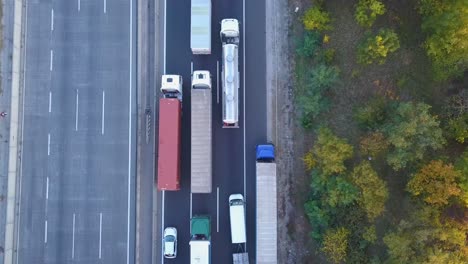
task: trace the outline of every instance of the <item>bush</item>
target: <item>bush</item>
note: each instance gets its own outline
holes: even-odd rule
[[[377,128],[381,126],[385,121],[387,117],[386,115],[387,103],[384,97],[376,96],[368,101],[365,105],[355,108],[353,117],[360,127],[364,129],[372,130]]]
[[[468,139],[468,113],[464,113],[464,114],[458,117],[452,118],[448,121],[448,131],[450,136],[460,143],[465,143]]]
[[[321,36],[319,32],[315,31],[310,31],[312,32],[305,32],[305,33],[301,41],[300,41],[296,50],[296,53],[301,56],[306,57],[311,57],[316,54],[318,48],[320,47],[321,43]]]
[[[315,6],[306,11],[302,19],[305,29],[310,30],[316,30],[320,31],[327,30],[331,29],[330,23],[331,21],[329,13],[325,11],[322,11],[319,7]]]
[[[296,99],[297,97],[298,104],[302,112],[301,121],[302,127],[310,129],[313,125],[313,121],[322,113],[328,110],[330,105],[329,99],[324,96],[338,80],[338,69],[335,67],[330,67],[322,64],[314,68],[305,79],[307,80],[304,84],[303,90],[297,92]]]
[[[313,152],[318,164],[324,175],[330,175],[344,172],[346,168],[344,164],[344,161],[352,157],[353,153],[353,147],[347,143],[345,139],[340,138],[333,134],[333,133],[330,129],[325,127],[321,127],[318,132],[317,139],[313,148]]]
[[[381,29],[376,36],[370,36],[365,39],[358,47],[358,62],[362,64],[371,64],[377,62],[380,64],[383,64],[389,54],[395,52],[400,46],[399,39],[397,35],[393,30],[387,29]]]
[[[364,27],[371,27],[372,25],[375,21],[377,17],[377,15],[382,15],[386,12],[384,4],[377,0],[359,0],[358,5],[357,3],[355,14],[355,18],[359,25],[360,25]]]
[[[372,157],[376,157],[381,153],[387,150],[389,146],[389,144],[386,139],[384,135],[380,132],[374,132],[367,135],[360,140],[360,147],[362,154],[368,156]]]

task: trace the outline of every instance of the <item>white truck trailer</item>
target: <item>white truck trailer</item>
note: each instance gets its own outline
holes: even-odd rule
[[[196,55],[205,54],[211,54],[211,0],[191,0],[191,47],[192,53]]]
[[[212,83],[210,73],[209,71],[194,71],[192,76],[191,97],[191,193],[211,193],[212,189]]]
[[[222,114],[223,128],[238,128],[239,96],[239,87],[240,81],[238,63],[239,36],[239,22],[235,19],[223,19],[221,22],[221,27],[220,36],[222,44],[222,104]]]
[[[256,151],[256,235],[256,264],[277,264],[277,202],[276,179],[276,168],[274,146],[270,144],[265,145],[258,145]]]

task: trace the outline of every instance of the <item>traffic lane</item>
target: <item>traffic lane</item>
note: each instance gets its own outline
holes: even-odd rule
[[[189,245],[188,245],[190,234],[190,110],[190,55],[190,0],[185,0],[181,1],[166,1],[167,6],[166,11],[166,74],[178,74],[183,76],[182,128],[181,129],[181,190],[176,192],[166,191],[163,195],[163,217],[161,230],[169,226],[176,227],[178,231],[178,255],[176,259],[172,260],[164,259],[164,263],[189,263]],[[156,138],[155,143],[156,152],[158,155],[158,141]],[[158,87],[156,101],[161,95]],[[154,239],[162,240],[161,236]],[[158,108],[155,115],[159,114]],[[159,127],[164,126],[164,124],[159,124]],[[156,77],[160,79],[161,75]],[[157,167],[157,158],[155,161]]]
[[[265,144],[267,139],[266,134],[266,77],[265,26],[265,1],[246,1],[245,44],[246,71],[245,81],[249,96],[245,97],[246,109],[246,156],[247,202],[246,206],[247,220],[247,246],[250,260],[254,262],[256,254],[255,240],[256,238],[256,189],[255,146],[259,144]]]
[[[26,36],[27,40],[26,44],[25,87],[23,120],[24,124],[23,131],[21,190],[21,204],[19,221],[20,227],[18,237],[19,241],[18,259],[27,263],[33,263],[43,260],[44,252],[45,210],[45,192],[47,169],[45,165],[47,161],[47,107],[50,71],[49,25],[44,18],[50,14],[47,2],[28,5],[28,15]]]
[[[128,43],[119,46],[117,39],[128,40],[128,30],[125,30],[125,24],[121,25],[117,24],[114,31],[127,36],[120,36],[111,31],[109,27],[103,23],[101,16],[91,15],[98,13],[96,8],[91,5],[83,8],[81,18],[64,22],[58,25],[74,26],[75,31],[71,30],[64,30],[70,35],[65,39],[65,43],[71,46],[73,51],[77,51],[72,58],[75,60],[73,64],[77,69],[70,74],[65,73],[62,75],[69,76],[72,84],[78,86],[77,91],[81,91],[81,102],[89,97],[95,99],[99,99],[87,105],[82,103],[80,108],[85,110],[78,111],[76,125],[84,124],[82,130],[86,131],[87,135],[84,141],[89,142],[89,138],[102,133],[104,128],[101,115],[101,103],[100,99],[102,98],[102,110],[104,110],[104,88],[110,87],[111,89],[107,91],[107,99],[111,96],[112,92],[120,94],[119,101],[114,100],[114,102],[108,100],[108,106],[117,103],[120,110],[127,110],[125,117],[125,111],[115,124],[122,124],[123,128],[110,126],[118,131],[129,131],[128,125],[120,119],[128,120],[128,98],[121,99],[124,91],[128,91],[128,86],[124,87],[126,82],[128,84],[129,69],[127,68],[130,63],[128,59],[125,62],[125,56],[114,56],[117,49],[128,50]],[[126,243],[126,225],[115,227],[110,226],[111,235],[120,234],[121,238],[117,239],[111,237],[111,243],[107,243],[112,250],[117,250],[123,256],[113,256],[117,258],[125,259],[126,251],[121,245]],[[96,170],[94,164],[88,160],[78,162],[85,163],[89,171],[82,173],[86,176],[83,180],[89,186],[99,186],[92,180],[96,179],[96,175],[92,175]],[[128,152],[128,144],[122,144],[120,149],[114,147],[110,153],[104,153],[106,157],[111,157],[117,153],[121,153],[124,158]],[[122,202],[117,201],[121,208],[118,210],[120,217],[109,217],[111,219],[127,219],[121,217],[123,213],[127,212],[125,195],[122,195]],[[90,41],[85,41],[83,46],[73,46],[73,40],[84,38],[94,39],[94,45],[90,48]],[[78,207],[85,208],[84,211],[95,203],[91,198],[81,202]],[[113,195],[116,188],[108,189],[111,184],[106,184],[102,189],[92,193],[104,193],[102,196],[107,196],[104,191],[107,190]],[[129,180],[116,181],[115,175],[110,175],[106,177],[109,183],[127,183]],[[84,250],[85,254],[91,250],[88,241],[84,241],[81,247],[77,244],[77,248],[89,248]],[[113,24],[112,18],[117,21],[122,21],[118,16],[108,16],[106,21]],[[84,152],[95,152],[94,146],[86,146]],[[99,92],[97,94],[87,95],[89,89]],[[88,188],[80,191],[88,194],[88,196],[92,197]],[[114,161],[110,163],[121,164],[128,164],[128,162]],[[128,193],[126,186],[129,186],[124,184],[125,191],[116,192],[122,194]],[[109,135],[112,142],[117,142],[115,136]],[[115,65],[121,65],[123,69],[119,70],[115,70]],[[123,141],[128,143],[128,132]],[[93,229],[94,224],[88,224],[88,229]],[[95,29],[90,32],[89,28],[93,28],[93,25],[98,25]],[[114,224],[119,220],[113,220],[110,224]],[[127,171],[127,168],[122,168],[122,172]],[[86,223],[92,223],[92,221],[83,221]],[[128,5],[123,9],[128,10]],[[103,89],[102,95],[99,89]],[[111,71],[114,67],[113,76]],[[69,15],[64,18],[71,18]],[[90,213],[89,217],[94,218]],[[87,14],[86,10],[92,14]],[[104,53],[105,49],[109,53]],[[93,107],[95,111],[90,111]],[[107,215],[103,215],[104,219]]]

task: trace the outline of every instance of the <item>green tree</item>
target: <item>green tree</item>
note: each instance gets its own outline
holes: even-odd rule
[[[448,124],[448,129],[450,136],[460,143],[465,143],[465,141],[468,141],[468,113],[465,113],[461,115],[460,116],[449,119]]]
[[[304,33],[303,37],[297,46],[296,53],[301,56],[306,57],[310,57],[314,56],[320,47],[322,42],[322,38],[320,33],[316,31],[309,31]]]
[[[297,101],[302,113],[302,123],[307,129],[311,124],[311,120],[315,119],[323,112],[328,110],[330,105],[329,99],[325,96],[337,82],[338,80],[339,73],[337,68],[324,65],[319,65],[313,68],[306,77],[307,81],[304,84],[302,89],[298,89],[297,93]]]
[[[459,186],[462,191],[461,197],[460,198],[467,208],[468,208],[468,147],[459,158],[455,164],[455,169],[460,172]]]
[[[457,180],[461,177],[460,173],[450,164],[444,164],[441,160],[432,161],[423,167],[408,183],[407,188],[409,192],[415,196],[422,196],[425,202],[436,206],[447,205],[450,197],[455,196],[455,197],[460,195],[461,191],[457,184]]]
[[[365,227],[365,230],[363,234],[363,239],[368,242],[372,244],[374,244],[377,240],[377,238],[376,229],[374,225],[367,227]]]
[[[358,200],[359,205],[363,208],[366,213],[369,220],[373,221],[382,214],[385,208],[385,203],[388,198],[388,190],[385,182],[379,178],[376,171],[372,167],[369,161],[364,161],[356,167],[355,167],[351,175],[351,179],[354,184],[359,188],[360,192],[360,196]]]
[[[371,64],[377,62],[380,64],[383,64],[388,56],[390,54],[394,52],[399,49],[400,45],[399,39],[397,34],[393,30],[387,29],[381,29],[376,36],[371,35],[367,37],[358,47],[358,51],[357,55],[359,63],[364,64]]]
[[[378,15],[382,15],[386,12],[384,4],[377,0],[359,0],[358,5],[357,3],[355,14],[355,18],[359,25],[370,28],[375,21]]]
[[[315,144],[313,148],[313,151],[319,166],[325,175],[337,174],[344,172],[346,168],[344,164],[344,161],[352,157],[353,153],[353,147],[347,143],[347,141],[336,136],[333,133],[330,129],[325,127],[321,127],[318,132],[318,136]]]
[[[331,29],[331,28],[330,24],[331,20],[329,13],[325,11],[321,10],[321,8],[317,6],[314,6],[306,11],[302,19],[304,26],[306,30],[315,30],[322,31]]]
[[[384,236],[383,240],[388,249],[389,258],[391,262],[389,263],[411,263],[410,259],[413,259],[416,254],[415,250],[411,247],[413,240],[410,234],[403,233],[399,232],[393,232]]]
[[[375,96],[365,103],[364,105],[356,107],[354,110],[353,116],[354,120],[358,123],[361,128],[369,130],[375,130],[383,125],[387,118],[387,112],[388,104],[384,97],[380,96]]]
[[[427,54],[432,62],[436,79],[445,80],[454,77],[461,77],[468,68],[468,30],[466,30],[468,26],[468,5],[466,0],[421,0],[419,10],[422,15],[422,29],[428,35],[424,44]]]
[[[325,233],[324,239],[321,250],[322,250],[333,263],[339,263],[346,260],[347,253],[348,247],[348,238],[350,234],[349,230],[343,227],[339,227],[341,228],[327,230],[326,235]]]
[[[420,103],[405,102],[398,105],[391,115],[390,121],[384,125],[383,130],[392,149],[387,157],[387,161],[396,171],[406,167],[408,163],[420,160],[428,150],[436,150],[441,148],[445,144],[445,140],[442,135],[442,131],[438,124],[440,124],[436,117],[431,115],[429,111],[431,107],[428,104]]]
[[[328,206],[334,208],[340,206],[346,206],[351,204],[355,202],[358,196],[358,190],[354,185],[350,183],[344,178],[340,176],[328,178],[327,183],[327,191],[324,196],[325,202]]]

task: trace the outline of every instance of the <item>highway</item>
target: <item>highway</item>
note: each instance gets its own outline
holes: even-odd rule
[[[25,55],[24,64],[25,78],[23,92],[24,97],[20,192],[16,263],[84,263],[134,263],[135,245],[136,102],[135,52],[136,0],[30,0],[26,1]]]
[[[162,202],[161,229],[168,226],[175,226],[178,230],[179,242],[177,259],[170,260],[161,258],[155,263],[189,263],[189,239],[190,227],[189,223],[191,214],[206,214],[212,217],[212,263],[228,263],[232,261],[232,254],[240,249],[231,245],[228,200],[229,195],[233,193],[243,193],[247,203],[247,250],[252,264],[255,258],[255,145],[266,142],[266,100],[265,59],[265,1],[248,1],[244,7],[242,1],[212,1],[212,55],[192,55],[190,48],[190,0],[167,1],[166,12],[166,43],[165,47],[166,61],[165,68],[167,74],[181,74],[184,80],[182,130],[182,169],[181,190],[177,192],[163,192],[160,202]],[[213,192],[209,194],[190,194],[190,80],[191,70],[209,70],[213,77],[213,84],[217,83],[216,72],[221,70],[221,43],[219,38],[220,22],[224,18],[237,18],[241,24],[241,42],[239,56],[241,79],[239,110],[239,129],[222,129],[221,124],[221,101],[216,92],[223,88],[213,86]]]

